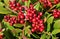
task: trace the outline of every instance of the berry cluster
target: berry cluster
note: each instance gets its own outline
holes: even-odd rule
[[[42,12],[38,12],[38,11],[34,9],[33,5],[31,4],[29,8],[26,9],[27,8],[23,7],[18,3],[17,4],[14,0],[14,2],[10,2],[10,8],[13,10],[18,11],[19,9],[18,15],[15,17],[10,17],[9,15],[5,16],[4,15],[4,20],[9,22],[11,26],[12,25],[17,23],[24,24],[25,20],[25,19],[32,23],[32,32],[38,31],[43,32],[44,28],[44,22],[41,18],[42,16]],[[23,9],[27,10],[25,11],[27,12],[25,16],[23,12],[22,13]]]
[[[16,17],[10,17],[9,15],[5,15],[7,16],[4,16],[4,20],[7,22],[9,22],[11,26],[16,23],[17,23]]]
[[[27,10],[26,19],[30,22],[32,23],[32,32],[38,31],[42,32],[44,29],[44,24],[42,18],[41,20],[42,12],[38,12],[34,9],[32,5],[31,5],[29,9]],[[39,14],[36,14],[37,13]]]
[[[4,16],[4,20],[7,22],[9,22],[11,26],[14,24],[18,23],[23,24],[24,24],[24,18],[25,18],[23,13],[21,12],[19,12],[17,17],[13,16],[13,17],[8,16],[10,15]]]
[[[8,16],[10,15],[4,16],[4,20],[10,23],[10,25],[16,24],[17,23],[24,24],[24,19],[25,17],[23,12],[22,11],[24,7],[21,6],[20,3],[16,3],[16,1],[12,2],[10,0],[10,8],[15,11],[19,11],[18,14],[18,16],[16,18],[15,16],[13,17]]]
[[[60,0],[54,0],[54,4],[56,4],[60,2]]]
[[[55,18],[59,18],[60,16],[60,10],[58,10],[54,9],[53,12],[54,19]]]
[[[45,8],[49,6],[50,7],[52,7],[52,2],[51,4],[50,0],[39,0],[43,5]]]
[[[24,21],[25,17],[23,12],[19,12],[17,17],[18,19],[17,18],[18,23],[23,24],[24,24]]]
[[[11,2],[10,0],[10,4],[9,2],[10,6],[10,8],[15,11],[19,11],[17,10],[22,11],[23,9],[23,8],[20,4],[20,3],[15,2],[17,1]]]

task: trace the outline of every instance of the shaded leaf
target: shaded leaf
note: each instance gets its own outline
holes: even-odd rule
[[[8,10],[0,6],[0,14],[9,14],[12,13]]]
[[[37,39],[40,38],[37,34],[32,34],[33,37]]]
[[[29,28],[31,27],[29,26],[27,26],[24,31],[24,34],[28,37],[30,37],[31,31]]]
[[[14,24],[13,26],[15,27],[22,28],[23,26],[23,24]]]
[[[9,5],[9,0],[4,0],[4,2],[8,7]]]
[[[4,6],[5,5],[1,2],[0,1],[0,6]]]
[[[40,39],[46,39],[46,34],[42,34]]]
[[[10,30],[14,30],[14,27],[13,26],[9,26],[11,25],[7,22],[6,22],[3,20],[2,22],[4,26],[5,26]]]
[[[58,39],[56,37],[52,36],[52,39]]]

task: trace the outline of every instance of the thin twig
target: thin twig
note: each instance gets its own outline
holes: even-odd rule
[[[38,1],[34,3],[33,6],[37,4],[39,1]]]
[[[50,8],[47,12],[49,12],[54,8],[57,6],[55,4],[54,6]]]
[[[18,13],[15,11],[10,9],[10,8],[6,6],[6,10],[7,9],[16,14]]]
[[[24,31],[26,26],[26,21],[25,19],[24,27],[22,33],[22,37],[23,39],[27,39],[28,38],[24,35]]]

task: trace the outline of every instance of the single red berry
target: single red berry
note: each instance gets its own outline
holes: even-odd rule
[[[23,24],[24,24],[24,20],[20,20],[20,23]]]
[[[30,31],[35,32],[35,30],[33,29]]]
[[[16,7],[20,7],[21,6],[20,3],[15,4],[18,6]]]
[[[37,24],[32,24],[32,27],[35,27],[36,25]]]
[[[43,32],[45,30],[42,28],[40,28],[40,32]]]

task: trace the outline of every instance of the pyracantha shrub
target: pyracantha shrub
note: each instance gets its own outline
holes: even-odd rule
[[[59,38],[60,34],[60,0],[0,0],[0,39],[60,39],[60,36]]]

